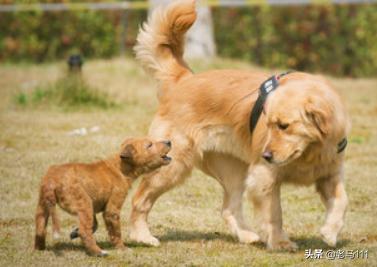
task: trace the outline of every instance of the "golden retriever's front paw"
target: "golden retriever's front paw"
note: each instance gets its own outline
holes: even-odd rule
[[[247,231],[243,230],[245,231],[240,231],[238,235],[239,241],[242,243],[250,244],[252,243],[259,242],[261,240],[259,236],[255,233],[251,231]]]
[[[332,247],[335,247],[337,242],[337,234],[332,228],[327,226],[323,226],[320,230],[320,232],[322,236],[322,240],[328,245]]]
[[[156,247],[160,246],[160,244],[159,240],[151,235],[148,236],[144,235],[132,235],[131,233],[130,238],[131,240],[137,243],[141,243],[147,245]]]
[[[284,240],[286,239],[275,242],[271,244],[267,244],[267,246],[268,250],[275,251],[279,251],[281,250],[288,251],[292,252],[297,251],[298,247],[296,243],[291,241],[288,239]]]
[[[145,239],[141,240],[141,242],[147,245],[153,246],[156,247],[160,246],[160,243],[158,239],[152,236],[149,237]]]

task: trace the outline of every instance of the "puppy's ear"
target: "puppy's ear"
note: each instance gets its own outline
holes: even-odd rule
[[[131,144],[127,144],[121,152],[120,154],[120,158],[129,162],[131,162],[132,161],[136,151],[133,145]]]
[[[317,128],[322,138],[326,136],[330,133],[330,129],[331,125],[330,125],[328,112],[324,108],[317,104],[317,105],[311,101],[305,105],[305,111],[307,116]]]

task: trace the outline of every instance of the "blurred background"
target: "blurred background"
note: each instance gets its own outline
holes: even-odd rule
[[[188,50],[198,42],[202,42],[186,54],[196,57],[211,57],[215,56],[239,59],[269,68],[284,68],[326,73],[338,76],[362,77],[375,75],[377,70],[377,1],[334,1],[339,4],[320,4],[321,1],[244,1],[202,1],[203,7],[199,8],[199,19],[195,26],[196,30],[189,37],[193,44],[188,46]],[[86,58],[110,58],[122,54],[131,55],[139,26],[147,17],[148,11],[156,5],[170,2],[165,0],[113,2],[103,1],[47,0],[1,0],[0,4],[17,6],[2,6],[0,14],[0,62],[33,62],[37,63],[68,58],[70,54],[79,53]],[[32,5],[41,2],[48,5]],[[328,3],[332,1],[322,1]]]

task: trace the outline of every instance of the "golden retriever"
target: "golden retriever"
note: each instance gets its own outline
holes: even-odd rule
[[[327,210],[326,219],[321,231],[324,241],[331,246],[335,246],[338,234],[343,225],[343,219],[347,204],[347,196],[344,188],[343,175],[344,151],[338,151],[338,144],[345,140],[348,129],[348,119],[340,98],[327,81],[321,77],[299,72],[286,75],[279,80],[279,87],[269,95],[262,114],[253,133],[249,131],[250,113],[258,96],[258,88],[269,76],[265,73],[236,70],[215,70],[197,74],[193,74],[183,59],[184,43],[184,35],[196,19],[195,1],[185,0],[175,2],[165,8],[156,10],[140,30],[135,48],[137,58],[145,69],[159,81],[158,95],[159,105],[157,113],[150,127],[149,135],[155,138],[168,138],[175,144],[171,153],[174,159],[169,166],[165,166],[142,181],[133,199],[130,238],[136,241],[156,246],[160,243],[149,231],[147,223],[147,216],[156,200],[160,195],[184,181],[194,166],[218,180],[224,190],[224,199],[222,215],[233,233],[239,238],[240,242],[251,243],[261,240],[267,243],[268,249],[282,249],[293,250],[297,248],[296,244],[289,239],[282,229],[282,214],[280,202],[280,187],[282,183],[287,182],[303,185],[315,184]],[[255,234],[244,222],[242,212],[242,198],[245,188],[253,204],[262,234]]]
[[[36,222],[35,249],[45,250],[46,229],[49,216],[52,217],[54,237],[58,236],[60,228],[55,208],[56,204],[69,213],[78,216],[79,222],[79,228],[71,233],[71,239],[80,236],[89,254],[99,256],[106,256],[107,252],[98,247],[93,235],[97,227],[96,213],[102,212],[111,243],[117,248],[123,248],[124,246],[121,236],[120,219],[120,211],[129,189],[138,176],[155,170],[161,166],[169,164],[171,160],[167,155],[171,147],[170,141],[157,142],[147,138],[130,138],[123,142],[121,152],[105,160],[89,164],[72,163],[55,166],[51,166],[42,180],[36,215]]]

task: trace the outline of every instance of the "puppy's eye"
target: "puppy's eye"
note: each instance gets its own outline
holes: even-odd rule
[[[153,144],[154,143],[148,143],[146,147],[147,148],[151,148]]]
[[[282,130],[286,130],[289,126],[289,124],[287,123],[280,123],[280,122],[277,124],[279,129]]]

